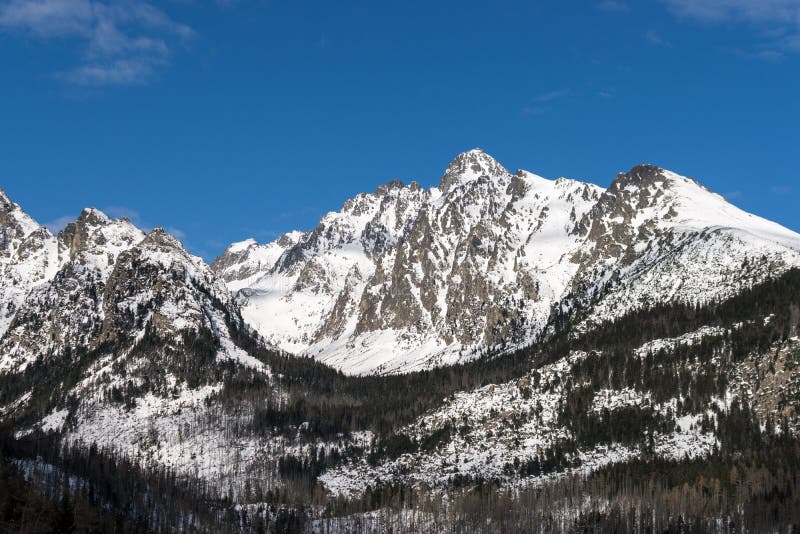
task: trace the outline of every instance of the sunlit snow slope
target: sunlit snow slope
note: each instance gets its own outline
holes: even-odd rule
[[[312,356],[352,374],[400,372],[453,363],[487,352],[528,344],[544,331],[556,308],[562,314],[579,314],[585,324],[618,316],[628,310],[670,300],[695,302],[726,297],[800,262],[800,235],[735,207],[693,180],[647,164],[619,175],[608,189],[568,179],[549,180],[521,170],[513,174],[478,148],[455,157],[436,187],[429,189],[394,181],[345,202],[340,211],[328,213],[312,232],[287,234],[264,246],[251,240],[233,244],[214,263],[242,307],[244,318],[271,343],[291,352]]]

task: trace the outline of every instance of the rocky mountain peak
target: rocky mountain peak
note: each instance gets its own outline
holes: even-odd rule
[[[491,177],[509,175],[509,171],[496,160],[478,147],[469,151],[461,153],[452,160],[440,180],[438,187],[444,194],[455,184],[468,180],[486,176]]]
[[[4,190],[0,187],[0,211],[8,211],[14,209],[14,205],[6,194]]]
[[[13,237],[21,238],[39,229],[40,225],[30,217],[0,189],[0,247],[9,245],[7,241]]]
[[[657,166],[648,164],[634,166],[629,172],[619,174],[609,187],[605,195],[607,200],[624,204],[633,212],[640,212],[646,209],[666,209],[669,213],[663,213],[658,217],[664,221],[679,216],[679,212],[688,217],[705,221],[705,215],[719,211],[727,211],[729,204],[722,197],[712,192],[692,178],[686,177]]]
[[[632,191],[634,189],[652,189],[673,190],[678,189],[682,185],[701,190],[706,193],[711,193],[708,189],[692,178],[682,176],[661,167],[650,164],[641,164],[633,167],[630,171],[623,173],[619,173],[616,178],[609,187],[609,192],[614,193],[626,188]]]
[[[386,195],[393,190],[401,189],[406,186],[401,180],[397,179],[393,179],[385,184],[378,186],[375,190],[373,194],[378,197],[381,197]]]
[[[663,169],[657,166],[649,164],[641,164],[633,167],[629,172],[620,172],[609,187],[609,191],[613,193],[628,188],[647,188],[657,184],[665,180]]]
[[[287,248],[298,243],[303,234],[302,232],[298,231],[294,231],[285,233],[278,237],[276,243],[283,248]]]
[[[616,312],[660,300],[699,298],[708,280],[739,280],[731,274],[747,257],[762,257],[765,250],[774,266],[800,264],[800,236],[740,211],[692,180],[654,165],[639,165],[618,175],[609,189],[566,178],[552,180],[521,170],[513,175],[480,148],[459,154],[449,165],[437,188],[423,191],[395,180],[345,202],[343,210],[328,213],[313,232],[305,233],[297,244],[287,238],[265,245],[232,245],[212,266],[237,296],[245,319],[269,341],[285,350],[311,356],[354,373],[397,371],[452,362],[498,343],[519,345],[537,337],[546,328],[552,308],[570,295],[587,296],[574,307],[603,306],[596,301],[610,302],[606,316],[613,317]],[[721,255],[705,254],[710,230]],[[738,247],[737,262],[718,261],[734,247]],[[690,265],[695,278],[682,279]]]
[[[147,233],[142,243],[144,245],[153,245],[158,248],[171,249],[178,249],[183,250],[183,246],[176,238],[165,231],[163,227],[157,227]]]
[[[89,261],[102,269],[109,267],[116,255],[144,239],[144,233],[140,230],[127,219],[112,219],[100,210],[93,208],[85,208],[75,221],[68,224],[58,235],[58,250],[64,261],[70,261],[82,256],[84,261]]]
[[[108,224],[111,220],[105,213],[95,208],[85,208],[78,217],[77,221],[84,224],[96,226],[101,225]]]
[[[54,275],[57,269],[57,264],[55,240],[50,232],[30,217],[0,189],[0,336],[5,332],[27,294],[31,288]]]

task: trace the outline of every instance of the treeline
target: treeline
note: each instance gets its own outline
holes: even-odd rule
[[[236,531],[253,532],[297,532],[302,530],[308,515],[301,506],[290,506],[287,493],[278,491],[259,495],[262,505],[257,511],[240,508],[231,496],[221,495],[204,481],[188,477],[180,477],[165,468],[145,468],[132,459],[96,447],[68,446],[52,434],[15,438],[8,427],[0,427],[0,532],[51,533],[120,533],[183,532],[211,533]]]
[[[767,281],[724,302],[692,306],[681,304],[661,305],[649,310],[636,311],[576,337],[564,330],[533,346],[495,357],[487,357],[454,366],[399,375],[354,377],[345,375],[311,358],[297,357],[266,349],[256,335],[235,318],[229,317],[228,324],[238,345],[270,367],[288,398],[273,399],[271,382],[259,373],[243,369],[227,378],[220,400],[236,406],[245,401],[257,407],[253,431],[258,432],[308,423],[305,432],[311,437],[329,438],[338,434],[368,429],[383,437],[389,437],[398,426],[410,423],[421,414],[439,405],[452,394],[518,378],[539,366],[563,358],[572,350],[602,351],[602,355],[591,358],[579,368],[580,376],[591,376],[593,388],[639,386],[664,398],[686,390],[696,392],[697,405],[707,402],[711,394],[719,393],[725,385],[723,373],[701,374],[686,372],[686,362],[694,358],[705,367],[718,350],[726,346],[728,363],[739,362],[748,352],[768,350],[773,343],[796,333],[800,318],[800,270],[793,269],[776,279]],[[654,354],[643,360],[632,354],[633,349],[650,340],[680,335],[707,325],[731,325],[744,323],[731,331],[728,339],[704,340],[700,350]],[[771,321],[765,326],[762,318],[772,315]],[[691,381],[690,386],[675,381]]]
[[[358,500],[333,499],[328,505],[326,517],[318,521],[320,532],[356,532],[393,531],[473,533],[513,532],[612,533],[690,533],[797,532],[800,528],[800,446],[795,439],[776,437],[758,447],[748,448],[733,454],[718,451],[708,458],[671,460],[652,457],[607,466],[589,475],[572,475],[529,489],[508,489],[493,481],[476,481],[463,488],[451,488],[445,495],[422,485],[388,485],[371,488]]]
[[[800,270],[793,270],[722,303],[699,305],[672,304],[635,312],[577,337],[561,330],[535,346],[450,367],[401,375],[350,377],[310,358],[299,358],[268,349],[232,310],[226,321],[237,345],[270,367],[274,377],[215,358],[218,346],[210,331],[183,333],[179,347],[166,343],[150,328],[129,357],[114,368],[128,380],[108,393],[110,401],[132,408],[136,399],[149,392],[164,396],[176,393],[163,378],[165,370],[191,386],[221,382],[225,387],[207,402],[232,416],[232,434],[266,436],[277,434],[302,441],[333,440],[360,430],[372,430],[377,438],[364,449],[312,449],[306,456],[286,455],[276,459],[275,469],[284,489],[252,485],[243,500],[263,503],[261,509],[234,508],[241,494],[221,495],[201,482],[156,469],[147,469],[110,451],[65,447],[52,437],[25,441],[3,435],[5,488],[17,488],[5,495],[9,525],[22,528],[20,521],[39,508],[42,518],[65,517],[69,504],[76,525],[95,525],[91,510],[97,510],[102,522],[110,512],[115,531],[215,531],[245,528],[292,531],[302,527],[309,503],[324,508],[331,526],[346,515],[385,508],[400,522],[410,508],[424,525],[450,524],[452,532],[495,531],[581,531],[597,524],[600,531],[699,531],[713,527],[722,533],[767,524],[796,525],[798,443],[788,436],[788,421],[771,421],[767,430],[749,406],[739,403],[700,422],[721,441],[710,460],[663,461],[649,454],[647,436],[672,431],[675,417],[708,409],[712,398],[722,396],[729,385],[730,371],[752,353],[771,351],[796,333],[800,322]],[[397,430],[457,392],[513,380],[576,349],[591,353],[577,365],[558,417],[574,437],[542,457],[507,463],[507,473],[522,477],[547,474],[574,464],[577,448],[613,443],[643,446],[642,460],[607,468],[586,478],[574,478],[513,494],[500,490],[499,481],[454,478],[445,503],[441,494],[418,487],[381,486],[354,500],[326,496],[316,479],[328,467],[364,455],[374,464],[407,452],[431,450],[448,441],[456,428],[447,428],[420,440],[412,440]],[[66,393],[109,346],[92,351],[76,351],[35,362],[21,375],[0,377],[0,405],[33,390],[32,401],[16,423],[31,422],[49,413],[54,405],[76,405]],[[680,397],[672,418],[659,414],[646,405],[607,412],[590,412],[596,390],[629,388],[648,394],[653,403]],[[709,324],[724,327],[728,332],[692,344],[639,356],[632,350],[652,339],[677,336]],[[53,467],[51,474],[28,482],[10,458]],[[587,494],[594,506],[580,504]],[[690,503],[680,496],[694,495]]]
[[[647,308],[632,311],[617,319],[600,323],[587,332],[570,341],[575,347],[590,350],[613,345],[634,348],[654,339],[676,337],[704,326],[730,327],[739,323],[772,317],[768,328],[762,329],[765,337],[785,339],[797,335],[800,322],[800,269],[792,268],[780,276],[743,290],[732,298],[721,301],[690,304],[684,303],[662,303]],[[565,325],[559,332],[567,332],[572,317],[565,313],[554,313],[552,323]]]

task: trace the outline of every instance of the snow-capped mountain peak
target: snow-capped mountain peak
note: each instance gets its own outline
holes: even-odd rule
[[[47,228],[40,225],[27,214],[0,189],[0,337],[4,334],[20,306],[31,289],[53,277],[58,269],[58,257],[56,240]]]
[[[495,159],[479,148],[476,148],[469,151],[461,153],[454,158],[448,166],[444,174],[439,181],[438,189],[446,194],[454,185],[485,176],[490,177],[505,176],[510,174],[508,170],[504,167]]]
[[[238,296],[245,319],[277,347],[315,357],[353,373],[390,372],[451,363],[502,346],[518,346],[532,341],[544,331],[553,309],[569,299],[571,308],[595,309],[598,318],[664,299],[692,300],[722,297],[800,262],[800,236],[776,224],[741,211],[693,180],[652,165],[640,165],[617,176],[608,189],[566,178],[550,180],[522,170],[513,174],[479,148],[458,155],[448,166],[438,186],[428,190],[394,181],[346,201],[340,211],[327,213],[314,231],[262,245],[249,241],[233,245],[212,264]],[[751,267],[747,277],[735,279],[744,261]],[[682,280],[691,270],[692,280]]]
[[[587,217],[591,224],[586,240],[572,258],[580,267],[572,284],[572,292],[581,303],[568,306],[586,309],[587,324],[612,319],[633,309],[644,308],[666,301],[701,303],[730,297],[743,289],[800,264],[800,235],[777,224],[739,209],[692,179],[652,165],[640,165],[618,176],[601,196]]]
[[[267,271],[273,268],[280,257],[288,250],[298,243],[303,236],[302,232],[294,231],[282,235],[272,242],[265,244],[259,244],[255,239],[251,238],[229,245],[223,253],[212,262],[211,266],[230,286],[233,291],[250,286]]]
[[[71,261],[79,260],[81,264],[94,268],[107,273],[113,265],[118,255],[143,239],[145,234],[126,218],[112,219],[100,210],[93,208],[85,208],[75,221],[68,224],[58,235],[59,263],[63,265]]]
[[[13,202],[1,188],[0,191],[0,227],[2,230],[0,245],[4,251],[13,237],[22,238],[41,228],[30,216],[21,209],[19,205]]]

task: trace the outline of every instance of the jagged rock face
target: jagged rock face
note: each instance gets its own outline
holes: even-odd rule
[[[78,219],[68,225],[49,248],[51,254],[47,261],[56,263],[57,270],[30,289],[21,303],[7,331],[0,341],[3,369],[20,371],[37,358],[57,355],[79,348],[92,349],[98,342],[105,315],[103,299],[108,278],[119,255],[143,239],[144,234],[125,219],[111,220],[98,210],[88,209],[83,211]]]
[[[597,319],[608,319],[631,309],[671,299],[693,301],[722,298],[800,262],[800,235],[741,211],[693,181],[651,165],[642,165],[618,176],[606,190],[590,184],[561,178],[553,182],[521,170],[513,175],[491,157],[477,149],[461,154],[449,165],[436,188],[427,189],[394,181],[346,202],[340,211],[327,214],[314,231],[267,245],[233,245],[214,264],[242,305],[244,318],[272,343],[293,352],[311,355],[352,373],[392,372],[454,362],[490,349],[518,346],[536,338],[546,326],[554,308],[569,312],[592,310]],[[271,265],[263,260],[268,250],[279,256]]]
[[[58,269],[58,262],[56,240],[46,228],[38,224],[26,214],[0,190],[0,337],[7,330],[20,305],[31,288],[51,278]]]
[[[181,331],[205,328],[217,333],[225,328],[223,316],[226,312],[236,317],[228,289],[201,260],[188,254],[177,240],[159,228],[151,232],[137,245],[121,253],[109,277],[103,296],[104,318],[100,342],[114,342],[120,338],[127,339],[141,333],[145,325],[150,323],[161,338],[177,337]]]
[[[661,302],[672,301],[699,303],[727,298],[800,262],[800,235],[778,225],[742,211],[691,179],[650,165],[642,165],[619,175],[599,200],[587,218],[591,223],[587,239],[573,258],[581,267],[572,282],[572,296],[562,306],[582,310],[588,326],[620,315],[637,308],[645,308]]]
[[[270,269],[285,251],[295,245],[303,234],[299,232],[293,232],[282,235],[274,241],[266,245],[261,245],[252,239],[232,244],[210,266],[225,279],[232,289],[247,287],[266,271]]]
[[[187,253],[179,242],[159,228],[146,235],[126,219],[111,219],[96,209],[86,209],[55,238],[50,237],[50,249],[59,268],[50,277],[29,290],[15,314],[10,327],[0,341],[0,373],[19,373],[37,359],[67,357],[77,351],[90,352],[106,346],[116,356],[128,352],[147,331],[179,352],[183,332],[209,331],[220,344],[221,357],[242,356],[234,347],[227,329],[228,321],[239,322],[239,313],[224,282],[200,259]],[[39,235],[36,230],[27,237]]]
[[[53,274],[30,289],[16,311],[8,331],[0,337],[0,418],[13,417],[21,433],[37,430],[61,432],[66,443],[95,444],[146,463],[169,465],[186,475],[196,475],[204,459],[201,449],[181,448],[163,456],[168,444],[181,441],[188,435],[218,443],[232,441],[218,426],[198,425],[196,417],[205,417],[214,401],[213,395],[222,389],[226,379],[246,371],[270,379],[270,369],[236,345],[236,338],[248,335],[229,290],[220,277],[199,258],[188,254],[177,240],[158,228],[146,234],[124,219],[111,220],[98,210],[87,209],[55,238],[48,233],[51,257],[57,265]],[[36,234],[37,225],[27,218],[29,230],[21,235],[26,238]],[[239,467],[244,460],[232,457],[229,462]],[[221,476],[229,469],[213,464]],[[163,454],[154,461],[153,451]],[[232,444],[224,448],[237,451]],[[148,460],[141,460],[147,450]]]
[[[462,355],[497,346],[523,343],[546,324],[552,305],[562,296],[576,267],[570,262],[569,253],[575,251],[588,230],[581,224],[603,191],[596,186],[566,179],[552,181],[521,171],[513,175],[483,151],[474,150],[458,156],[445,171],[438,187],[427,190],[414,183],[405,186],[397,180],[347,201],[340,211],[327,214],[315,230],[300,237],[297,243],[237,295],[245,317],[266,339],[287,350],[312,355],[353,372],[386,372],[457,361]],[[234,291],[240,289],[240,281],[228,267],[220,272]],[[228,251],[215,264],[236,265],[237,258]],[[255,264],[255,254],[238,259],[244,265]]]
[[[503,176],[509,173],[502,165],[480,149],[475,149],[470,151],[459,154],[449,165],[439,182],[438,189],[445,194],[454,186],[465,181],[476,178],[484,177]]]

